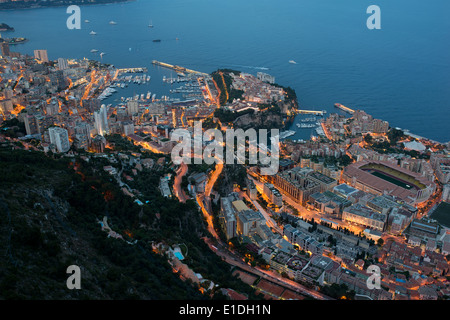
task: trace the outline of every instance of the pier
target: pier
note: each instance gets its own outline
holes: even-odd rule
[[[208,74],[193,70],[182,67],[181,66],[173,65],[166,63],[154,60],[151,62],[155,65],[160,66],[171,69],[177,72],[183,73],[184,72],[195,74],[203,75],[204,76],[208,76]]]
[[[303,114],[312,114],[322,116],[327,112],[324,110],[319,111],[315,110],[297,110],[298,113]]]
[[[335,107],[347,112],[351,114],[352,114],[356,111],[343,105],[339,103],[335,103]]]
[[[118,73],[140,73],[147,72],[147,68],[143,67],[137,67],[133,68],[127,68],[117,69]]]

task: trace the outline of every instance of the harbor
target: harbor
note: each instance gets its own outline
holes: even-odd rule
[[[198,81],[200,74],[176,72],[176,76],[169,70],[159,69],[155,68],[154,73],[148,74],[147,68],[126,68],[116,69],[111,82],[100,94],[97,98],[105,105],[113,105],[122,106],[131,101],[136,101],[145,105],[149,103],[161,102],[175,104],[185,101],[192,101],[196,102],[203,98],[203,93],[200,85]]]

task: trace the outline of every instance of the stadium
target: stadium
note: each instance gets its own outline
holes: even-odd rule
[[[385,161],[360,161],[346,167],[343,172],[342,178],[344,182],[358,189],[379,195],[386,194],[399,198],[412,205],[425,201],[432,195],[436,187],[434,183],[421,176],[421,175],[400,167],[393,163]]]

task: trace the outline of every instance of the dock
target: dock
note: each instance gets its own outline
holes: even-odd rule
[[[317,110],[297,110],[298,113],[303,114],[312,114],[322,116],[327,112],[324,110],[319,111]]]
[[[152,64],[159,66],[160,66],[171,69],[177,72],[184,73],[184,72],[188,73],[201,75],[206,76],[208,76],[208,74],[183,67],[162,62],[155,60],[154,61],[153,59]]]
[[[351,114],[352,114],[356,111],[343,105],[339,103],[335,103],[335,107],[336,107]]]
[[[134,68],[127,68],[117,69],[117,72],[120,73],[142,73],[147,72],[147,68],[143,67],[136,67]]]

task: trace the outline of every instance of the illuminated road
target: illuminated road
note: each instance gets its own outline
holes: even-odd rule
[[[205,218],[208,224],[208,230],[218,242],[218,248],[212,245],[211,239],[205,238],[204,239],[212,251],[223,258],[228,263],[236,266],[248,272],[252,273],[272,282],[289,289],[295,292],[321,300],[330,300],[332,299],[312,289],[309,289],[298,283],[285,278],[283,278],[274,272],[252,267],[232,254],[222,242],[215,231],[213,223],[209,196],[214,185],[223,169],[223,164],[216,164],[215,170],[213,171],[205,189],[205,195],[197,195],[196,199]],[[208,210],[205,206],[204,201],[209,205]]]
[[[346,228],[350,231],[357,235],[362,232],[367,228],[341,220],[339,220],[327,214],[322,214],[318,212],[313,210],[309,210],[302,206],[280,190],[283,195],[283,200],[291,206],[298,210],[299,216],[308,220],[315,219],[313,220],[319,223],[322,217],[333,222],[338,225],[342,228]],[[263,193],[263,182],[259,181],[251,176],[249,176],[254,182],[258,192]]]
[[[183,176],[187,173],[188,169],[187,165],[183,162],[182,162],[178,170],[174,180],[174,192],[179,201],[185,203],[188,198],[188,197],[185,192],[181,187],[181,184]]]
[[[265,210],[264,210],[258,202],[258,201],[250,199],[250,197],[245,192],[241,192],[241,196],[242,194],[249,202],[253,203],[253,204],[259,212],[263,215],[266,220],[266,224],[270,227],[276,230],[279,234],[283,235],[283,231],[282,230],[272,218],[270,214]]]
[[[208,224],[208,230],[215,238],[219,240],[219,238],[214,228],[213,217],[211,211],[210,196],[212,189],[214,185],[221,173],[223,169],[223,165],[222,163],[216,164],[215,168],[211,175],[205,188],[205,194],[197,194],[196,199],[199,206]]]
[[[212,189],[215,183],[219,177],[223,169],[223,163],[218,163],[217,165],[216,163],[215,169],[211,175],[211,176],[205,188],[205,196],[208,197],[210,196]]]
[[[327,296],[326,296],[315,290],[307,288],[304,286],[294,281],[282,277],[274,271],[269,271],[258,268],[252,267],[243,261],[242,259],[235,256],[227,249],[222,245],[216,245],[219,247],[214,247],[210,239],[204,239],[212,251],[224,259],[224,261],[241,269],[245,271],[258,276],[262,278],[272,282],[285,288],[301,294],[305,296],[309,296],[319,300],[334,300]]]

